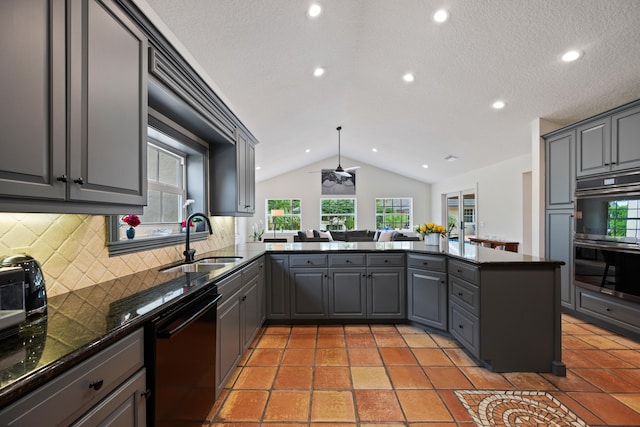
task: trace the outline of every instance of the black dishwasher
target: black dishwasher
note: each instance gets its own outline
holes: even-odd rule
[[[221,296],[217,292],[217,287],[213,286],[186,301],[155,319],[148,325],[146,333],[148,348],[156,350],[147,355],[147,367],[152,371],[148,380],[152,391],[148,404],[148,423],[158,427],[184,425],[194,422],[201,424],[209,413],[215,402],[216,323],[217,311],[217,302]]]

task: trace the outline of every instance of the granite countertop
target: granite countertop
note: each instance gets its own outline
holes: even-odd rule
[[[209,272],[191,273],[168,273],[153,269],[137,273],[50,298],[48,302],[48,314],[45,318],[22,329],[20,334],[0,341],[0,408],[5,405],[121,338],[135,329],[140,327],[166,309],[234,272],[266,253],[298,253],[359,251],[364,252],[415,252],[431,254],[442,254],[481,265],[548,263],[556,264],[560,263],[526,255],[467,245],[461,254],[457,245],[452,245],[443,252],[436,247],[425,246],[422,241],[404,242],[340,242],[252,243],[242,244],[203,254],[197,254],[197,259],[218,256],[234,256],[242,258],[226,267]]]

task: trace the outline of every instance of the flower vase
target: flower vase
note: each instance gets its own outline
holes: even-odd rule
[[[131,227],[126,230],[126,235],[128,239],[133,239],[135,236],[135,228]]]
[[[439,246],[440,234],[438,233],[426,233],[424,237],[424,241],[425,245],[430,246]]]

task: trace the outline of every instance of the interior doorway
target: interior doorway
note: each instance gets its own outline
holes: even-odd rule
[[[447,228],[447,237],[451,240],[465,241],[470,237],[475,237],[477,234],[477,198],[475,189],[465,189],[465,190],[444,194],[442,195],[443,199],[443,222]]]

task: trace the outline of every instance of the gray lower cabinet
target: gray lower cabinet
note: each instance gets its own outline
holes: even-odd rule
[[[411,321],[442,330],[447,330],[447,289],[446,256],[428,255],[409,253],[407,257],[407,318]]]
[[[1,107],[0,124],[7,139],[11,141],[0,159],[0,197],[2,210],[46,212],[111,213],[141,213],[146,200],[147,50],[147,39],[112,0],[87,0],[71,2],[6,0],[0,3],[0,55],[11,59],[0,63],[0,96],[12,100]]]
[[[372,319],[406,319],[406,286],[404,253],[385,253],[383,254],[367,254],[367,318]]]
[[[365,268],[336,268],[334,269],[329,269],[329,317],[337,319],[366,319],[366,302],[367,276]]]
[[[328,298],[328,273],[326,268],[290,268],[290,295],[291,319],[324,319],[329,317]]]
[[[366,319],[367,296],[366,298],[367,284],[366,257],[364,253],[347,253],[343,254],[329,254],[328,259],[329,317],[337,319]]]
[[[448,267],[449,275],[449,332],[473,355],[492,371],[501,372],[527,371],[532,372],[551,372],[557,375],[565,375],[566,369],[561,359],[560,298],[559,269],[540,268],[534,264],[489,264],[481,266],[450,258]]]
[[[268,255],[267,260],[267,319],[274,320],[307,319],[406,319],[406,287],[404,253],[367,254],[363,253],[335,254],[313,253],[314,254],[278,255]]]
[[[144,353],[143,330],[138,330],[103,350],[0,411],[0,424],[20,426],[55,425],[72,425],[76,426],[113,425],[142,427],[146,425],[146,376],[144,366]]]
[[[264,286],[262,272],[264,259],[260,258],[245,267],[241,270],[222,280],[217,285],[218,291],[222,296],[217,309],[216,342],[216,389],[217,395],[221,392],[243,354],[249,346],[259,330],[262,324],[264,300],[261,290]]]
[[[291,319],[323,319],[328,318],[329,311],[328,296],[328,270],[327,272],[328,260],[326,254],[302,254],[300,255],[290,255],[289,259],[290,307]]]
[[[640,306],[636,303],[625,301],[621,299],[580,287],[576,287],[576,311],[582,313],[616,327],[625,330],[630,331],[636,334],[640,334]]]
[[[266,292],[266,318],[269,320],[286,320],[290,319],[289,296],[289,255],[284,255],[268,254],[265,259],[266,267],[266,284],[265,288]]]
[[[573,210],[560,209],[558,210],[547,210],[546,215],[546,225],[545,256],[549,259],[566,262],[560,267],[561,281],[561,303],[563,307],[570,309],[575,309],[575,287],[573,281],[573,244],[574,214]]]

